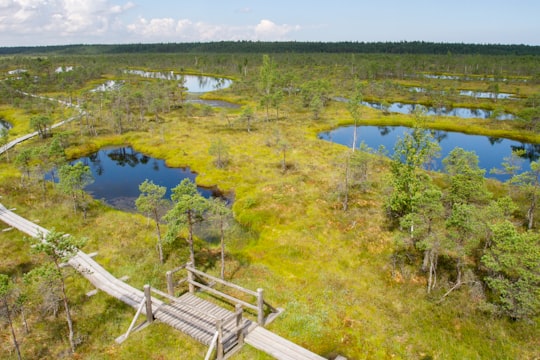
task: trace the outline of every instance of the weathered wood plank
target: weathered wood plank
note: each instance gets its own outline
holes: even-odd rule
[[[258,326],[245,337],[245,342],[258,349],[268,353],[277,359],[284,360],[325,360],[324,358],[310,351],[259,326]]]

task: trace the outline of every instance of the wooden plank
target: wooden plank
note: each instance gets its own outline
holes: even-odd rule
[[[223,280],[200,271],[190,266],[186,266],[186,269],[193,272],[194,273],[212,280],[213,281],[229,287],[236,289],[245,293],[256,297],[257,293],[254,291],[244,288],[240,286]]]
[[[288,360],[290,355],[295,359],[302,360],[325,360],[324,358],[310,351],[259,326],[249,333],[245,338],[245,342],[256,348],[262,350],[279,359]]]

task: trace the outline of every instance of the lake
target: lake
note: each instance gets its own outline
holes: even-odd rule
[[[520,142],[513,140],[476,135],[471,135],[454,132],[436,131],[432,130],[434,137],[439,143],[441,147],[441,157],[434,162],[432,170],[442,170],[442,160],[456,147],[460,147],[468,151],[474,151],[479,158],[479,166],[486,170],[486,176],[503,181],[508,179],[508,175],[500,175],[490,174],[489,171],[494,168],[500,168],[505,157],[509,157],[513,150],[522,149],[527,152],[522,165],[524,171],[530,170],[530,161],[537,161],[540,154],[540,145]],[[376,151],[381,145],[392,155],[395,144],[399,138],[402,138],[405,132],[412,129],[401,126],[386,126],[382,127],[372,126],[358,126],[358,145],[362,142]],[[352,142],[354,126],[344,126],[328,132],[320,133],[318,138],[351,147]]]
[[[173,80],[177,81],[183,78],[185,82],[185,86],[188,90],[188,92],[195,93],[202,93],[227,88],[232,84],[232,80],[228,79],[205,76],[188,75],[178,74],[171,71],[167,73],[161,72],[152,72],[141,70],[126,70],[123,72],[130,74],[150,78],[166,80]]]
[[[381,111],[385,110],[392,113],[408,114],[412,114],[417,107],[421,107],[425,110],[425,114],[431,116],[450,116],[467,119],[476,118],[485,119],[494,118],[498,120],[511,120],[515,119],[515,115],[501,112],[495,114],[493,111],[489,110],[470,108],[456,107],[438,107],[424,106],[420,104],[412,104],[397,102],[389,103],[385,108],[381,102],[362,101],[362,105],[376,109]],[[334,100],[340,102],[348,102],[348,99],[341,97],[335,97]]]
[[[140,195],[139,185],[147,179],[158,185],[167,187],[166,199],[170,199],[171,189],[177,186],[185,177],[194,181],[196,174],[188,168],[172,168],[167,166],[163,160],[150,157],[135,151],[130,147],[119,147],[115,148],[106,148],[88,156],[74,161],[71,163],[81,162],[90,167],[95,182],[84,189],[94,197],[115,208],[123,210],[134,211],[136,198]],[[198,187],[199,192],[206,198],[215,197],[223,196],[216,188],[212,189]]]

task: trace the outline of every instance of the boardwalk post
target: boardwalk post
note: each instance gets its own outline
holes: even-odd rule
[[[236,304],[235,308],[236,312],[236,325],[237,333],[238,345],[242,346],[244,342],[244,331],[243,333],[242,323],[243,309],[241,304]]]
[[[222,360],[224,355],[223,340],[223,332],[222,319],[218,319],[217,321],[216,319],[216,324],[218,336],[217,343],[217,360]]]
[[[144,293],[146,301],[146,314],[148,323],[152,323],[154,319],[153,315],[152,304],[151,292],[150,285],[146,284],[145,286],[144,284]]]
[[[189,262],[186,267],[187,271],[188,282],[189,288],[189,292],[193,294],[195,292],[195,288],[193,284],[194,279],[193,278],[193,274],[191,270],[189,269],[194,265],[190,262]]]
[[[263,294],[264,290],[262,288],[258,288],[257,291],[257,297],[258,317],[258,323],[260,326],[264,326],[264,299]]]
[[[167,271],[166,274],[167,286],[167,290],[169,295],[174,297],[174,289],[173,278],[173,274],[171,271]]]

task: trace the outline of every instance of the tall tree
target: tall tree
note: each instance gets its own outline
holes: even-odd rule
[[[530,231],[534,226],[534,218],[540,193],[540,162],[534,160],[530,165],[530,170],[514,176],[510,179],[510,183],[518,185],[520,189],[524,194],[528,200],[529,203],[527,211],[527,226]]]
[[[157,246],[160,263],[163,264],[164,260],[160,222],[165,210],[169,203],[164,197],[167,191],[166,187],[157,185],[146,179],[139,187],[140,194],[135,203],[138,210],[139,211],[144,214],[151,217],[154,221],[156,226]]]
[[[58,185],[60,190],[71,197],[73,204],[74,211],[77,212],[77,209],[81,208],[86,216],[86,209],[87,211],[86,200],[86,193],[84,192],[84,188],[92,183],[94,180],[89,166],[85,165],[81,162],[78,162],[73,165],[67,164],[62,166],[59,170],[59,181]]]
[[[13,343],[16,350],[17,356],[19,360],[22,359],[20,350],[13,324],[12,315],[13,310],[10,304],[10,299],[13,291],[13,284],[8,276],[4,274],[0,274],[0,298],[2,305],[3,310],[0,314],[4,315],[10,329]]]
[[[225,230],[227,223],[228,218],[230,217],[232,213],[224,199],[218,198],[213,198],[210,202],[210,211],[212,215],[216,217],[219,225],[220,238],[221,262],[220,275],[222,279],[224,279],[225,269]]]
[[[427,290],[428,294],[435,288],[437,281],[437,273],[438,259],[445,245],[441,222],[444,216],[444,208],[442,204],[442,192],[434,186],[430,180],[426,179],[424,183],[424,188],[416,193],[413,202],[412,211],[401,219],[400,224],[402,228],[407,229],[412,245],[418,250],[423,251],[424,256],[421,270],[428,273]]]
[[[460,204],[483,203],[490,198],[486,187],[484,178],[485,170],[479,168],[478,161],[478,156],[473,152],[467,151],[456,146],[443,161],[445,171],[451,176],[451,186],[448,195],[450,203],[450,207],[454,204]]]
[[[246,106],[242,111],[239,118],[241,121],[245,121],[247,126],[247,132],[251,132],[251,126],[252,122],[254,119],[254,112],[253,110],[250,106]]]
[[[530,319],[540,313],[540,239],[538,234],[531,232],[519,233],[510,222],[506,221],[493,226],[493,235],[490,246],[485,252],[481,260],[488,273],[485,280],[494,297],[496,304],[502,313],[514,319]]]
[[[60,232],[56,232],[54,229],[46,234],[41,233],[35,238],[31,239],[32,244],[35,251],[45,254],[50,260],[54,266],[54,270],[52,276],[58,279],[61,291],[62,300],[66,314],[66,319],[69,332],[69,342],[72,354],[75,352],[74,331],[70,306],[66,290],[65,277],[60,264],[67,261],[77,253],[79,248],[85,245],[86,239],[76,238]],[[46,276],[51,276],[50,272],[43,272],[43,274],[49,274]]]
[[[446,221],[446,226],[448,233],[449,244],[446,249],[447,255],[455,260],[456,266],[456,281],[453,289],[459,288],[463,283],[463,276],[468,257],[478,249],[480,241],[482,229],[478,211],[473,205],[462,203],[455,203],[452,208],[450,216]]]
[[[37,131],[39,136],[42,138],[44,138],[50,135],[50,132],[51,126],[53,122],[51,118],[47,116],[43,115],[40,115],[36,116],[32,116],[30,120],[30,125],[33,129]]]
[[[223,168],[227,165],[228,161],[229,153],[229,148],[221,138],[216,139],[218,140],[212,141],[208,151],[210,155],[215,156],[214,164],[219,168]]]
[[[427,175],[420,173],[420,169],[430,163],[434,157],[438,156],[440,147],[431,134],[420,127],[415,127],[396,142],[393,158],[391,164],[391,179],[392,191],[386,202],[386,206],[390,217],[396,220],[412,212],[416,193],[422,188],[422,184]]]
[[[30,148],[24,148],[16,155],[15,159],[15,163],[20,169],[22,173],[21,176],[21,182],[24,187],[24,183],[25,185],[24,179],[30,179],[31,175],[31,171],[32,161],[34,158],[34,150]]]
[[[259,76],[259,87],[261,94],[261,105],[265,107],[266,111],[266,120],[269,121],[269,108],[272,103],[273,99],[273,95],[275,79],[276,78],[275,67],[273,60],[269,56],[265,54],[263,58]]]
[[[173,202],[173,208],[168,211],[164,218],[168,224],[168,228],[166,238],[173,239],[177,237],[186,229],[188,233],[186,240],[188,244],[190,253],[190,261],[195,268],[194,233],[194,225],[204,220],[204,216],[210,205],[208,200],[199,193],[195,184],[190,179],[186,178],[176,187],[172,191],[171,198]]]
[[[347,108],[354,122],[354,129],[353,134],[352,151],[354,152],[356,147],[357,139],[358,123],[360,119],[361,115],[361,110],[362,102],[363,98],[361,90],[361,86],[358,82],[355,86],[355,91],[352,99],[350,99],[347,105]]]

